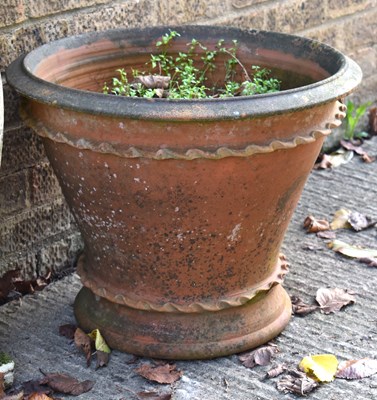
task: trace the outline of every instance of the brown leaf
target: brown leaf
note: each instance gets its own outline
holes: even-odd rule
[[[285,393],[289,392],[303,396],[312,391],[320,384],[314,380],[310,378],[304,373],[297,370],[289,370],[289,373],[281,378],[277,383],[277,389]]]
[[[79,328],[77,328],[74,335],[74,340],[77,347],[82,350],[85,355],[87,363],[87,366],[89,366],[91,362],[92,344],[92,339],[83,331]]]
[[[341,149],[331,154],[324,154],[322,157],[320,162],[315,164],[314,169],[328,169],[340,166],[341,165],[350,162],[353,157],[353,151],[340,151],[344,149]]]
[[[269,345],[263,346],[245,353],[240,354],[238,357],[241,362],[244,366],[248,368],[252,368],[258,365],[264,366],[269,364],[272,358],[275,354],[279,352],[279,348],[275,345],[271,344]]]
[[[361,379],[372,375],[377,373],[377,359],[363,358],[365,359],[343,361],[339,364],[338,369],[336,376],[337,378],[352,379]]]
[[[136,76],[133,83],[140,83],[149,89],[166,89],[169,87],[169,83],[171,78],[169,76],[153,75],[139,75],[141,76]]]
[[[91,390],[95,382],[88,380],[81,382],[74,378],[66,374],[54,373],[50,374],[46,374],[44,378],[39,383],[43,385],[48,385],[52,389],[57,392],[69,394],[76,396]]]
[[[377,107],[371,107],[369,110],[369,128],[368,132],[372,135],[377,135]]]
[[[139,399],[159,400],[171,400],[172,396],[173,395],[169,393],[165,394],[161,394],[157,392],[149,391],[147,392],[138,392],[137,395]]]
[[[359,231],[367,229],[375,225],[376,225],[377,221],[373,221],[370,217],[364,215],[358,212],[351,212],[349,216],[348,217],[348,222],[352,227],[355,231]]]
[[[31,394],[27,399],[28,400],[52,400],[54,399],[50,397],[43,393],[33,393],[35,394]]]
[[[377,258],[365,257],[367,258],[360,258],[359,261],[363,263],[367,264],[368,267],[377,267]]]
[[[303,302],[302,299],[296,296],[291,296],[292,308],[293,314],[298,315],[304,316],[318,309],[319,307],[315,305],[309,305]]]
[[[365,150],[360,146],[362,145],[356,145],[353,143],[349,141],[343,140],[340,141],[341,146],[347,150],[353,151],[357,154],[362,156],[362,155],[366,154]]]
[[[138,374],[151,381],[154,381],[158,383],[165,384],[170,384],[179,380],[183,373],[183,372],[176,369],[176,364],[168,364],[161,365],[154,367],[148,364],[142,364],[139,368],[135,369]]]
[[[98,368],[107,366],[109,361],[110,355],[109,353],[98,350],[96,352],[96,360],[97,358],[96,364],[96,369],[95,367],[96,371]]]
[[[24,392],[25,396],[28,396],[35,393],[45,394],[48,395],[53,393],[52,389],[48,387],[40,385],[40,381],[32,380],[31,380],[22,383],[22,388]]]
[[[35,291],[39,291],[41,290],[49,284],[51,276],[51,271],[48,271],[48,272],[45,277],[39,277],[35,279],[29,280],[24,280],[20,278],[15,279],[13,283],[14,285],[15,290],[23,295],[27,294],[31,294],[35,292]]]
[[[269,370],[266,374],[266,378],[274,378],[280,375],[286,371],[287,371],[288,368],[286,364],[282,363],[284,364],[280,364],[273,368]]]
[[[308,215],[304,221],[304,227],[307,231],[309,233],[315,233],[317,232],[329,230],[330,228],[329,222],[325,220],[319,220],[312,216],[313,215]]]
[[[321,308],[321,312],[328,314],[332,312],[338,312],[342,307],[355,302],[355,297],[344,289],[334,288],[330,289],[326,288],[321,288],[317,290],[316,299],[319,304]]]
[[[333,231],[321,231],[316,233],[316,236],[322,239],[325,239],[332,240],[336,239],[336,233]]]
[[[76,325],[72,324],[65,324],[60,326],[59,327],[59,334],[71,340],[75,339],[74,338],[77,327]]]
[[[376,161],[377,159],[377,157],[375,156],[370,156],[369,154],[365,154],[361,156],[361,157],[363,161],[363,162],[368,163],[372,163]]]

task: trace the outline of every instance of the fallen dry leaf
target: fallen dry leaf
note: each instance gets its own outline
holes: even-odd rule
[[[175,382],[180,379],[183,374],[183,372],[176,369],[176,364],[166,364],[155,367],[148,364],[143,364],[138,368],[136,370],[137,373],[147,379],[161,384],[170,384]]]
[[[85,355],[87,364],[87,366],[89,366],[91,362],[92,344],[92,339],[83,331],[79,328],[77,328],[74,335],[74,340],[77,347],[82,350]]]
[[[98,350],[97,349],[96,356],[96,365],[95,369],[97,370],[99,368],[104,367],[108,365],[109,361],[110,354],[109,353]]]
[[[97,328],[87,335],[94,340],[96,350],[101,351],[107,353],[111,353],[111,351],[100,332]]]
[[[377,373],[377,359],[363,358],[365,359],[343,361],[339,365],[336,375],[337,378],[350,379],[361,379],[372,375]]]
[[[28,380],[30,381],[23,382],[22,385],[22,389],[26,397],[31,395],[35,393],[44,394],[48,395],[53,393],[53,390],[48,387],[40,385],[40,381],[34,380]]]
[[[364,215],[358,212],[351,212],[351,213],[348,218],[348,221],[351,226],[355,231],[359,231],[367,229],[375,225],[376,225],[377,221],[373,221],[370,217]]]
[[[279,352],[278,346],[272,344],[268,344],[270,345],[263,346],[253,350],[240,354],[238,357],[241,362],[244,366],[248,368],[252,368],[258,365],[264,366],[269,364],[272,358],[275,354]]]
[[[326,231],[330,229],[330,225],[329,222],[323,219],[317,219],[311,215],[308,215],[304,221],[304,227],[308,233],[316,233],[322,231]]]
[[[299,365],[299,369],[306,373],[309,377],[317,381],[322,382],[330,382],[334,380],[337,371],[338,365],[338,360],[334,355],[330,354],[318,354],[320,355],[305,356],[301,361]]]
[[[29,396],[27,400],[52,400],[54,399],[50,397],[45,394],[41,393],[34,393]]]
[[[316,233],[316,236],[322,239],[332,240],[336,239],[336,233],[333,231],[321,231]]]
[[[368,154],[363,154],[361,157],[363,161],[363,162],[368,163],[372,163],[376,161],[377,159],[377,157],[375,156],[371,156]]]
[[[171,400],[172,396],[173,395],[169,393],[167,394],[161,394],[157,392],[150,391],[148,392],[138,392],[137,395],[139,399],[158,400]]]
[[[346,151],[342,149],[339,150],[331,154],[324,154],[322,157],[321,161],[319,163],[315,164],[314,169],[328,169],[338,167],[351,161],[353,157],[354,153],[353,151]]]
[[[348,219],[352,211],[344,208],[341,208],[335,212],[332,222],[330,223],[330,227],[332,230],[343,229],[351,228],[350,223],[349,225]]]
[[[59,334],[71,340],[75,339],[74,338],[77,327],[76,325],[72,324],[67,324],[59,326]]]
[[[303,316],[308,314],[318,309],[319,309],[319,307],[315,305],[309,305],[305,303],[304,303],[302,299],[296,296],[291,296],[292,310],[294,315],[299,315]]]
[[[367,266],[372,267],[376,267],[377,269],[377,258],[360,258],[359,261],[363,263],[367,264]]]
[[[44,378],[40,380],[40,384],[49,386],[54,391],[66,394],[70,394],[76,396],[87,392],[91,390],[94,385],[94,382],[89,380],[81,381],[81,382],[74,378],[66,374],[58,373],[53,373],[49,374],[46,374]]]
[[[269,370],[266,374],[266,378],[274,378],[278,376],[287,371],[288,368],[286,364],[282,363],[284,364],[280,364],[273,368]]]
[[[356,300],[354,296],[343,289],[335,288],[318,288],[316,296],[316,300],[319,304],[322,312],[326,314],[339,311],[341,308],[351,303],[354,303]]]
[[[370,135],[377,135],[377,107],[371,107],[369,110],[369,127],[368,131]]]
[[[338,252],[346,256],[353,258],[372,258],[377,257],[377,251],[376,249],[372,249],[366,248],[360,246],[356,246],[350,245],[342,241],[338,240],[331,241],[328,245],[333,251]]]
[[[357,154],[362,156],[362,155],[366,154],[365,150],[364,150],[360,144],[360,143],[356,144],[353,143],[349,141],[343,140],[341,140],[340,143],[343,148],[347,150],[355,152]],[[361,143],[362,144],[362,141]]]
[[[309,393],[319,386],[319,383],[314,380],[310,378],[304,373],[297,370],[289,370],[288,374],[283,376],[277,383],[277,389],[285,393],[292,393],[297,394],[303,396]]]
[[[93,340],[94,340],[96,352],[96,359],[97,357],[96,365],[96,369],[109,365],[108,364],[111,351],[100,332],[98,329],[94,329],[90,334],[87,335]]]

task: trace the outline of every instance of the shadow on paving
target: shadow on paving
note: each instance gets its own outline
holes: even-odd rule
[[[176,366],[184,372],[182,378],[171,386],[154,384],[137,375],[134,370],[145,360],[140,359],[131,365],[132,355],[113,351],[108,367],[95,371],[93,365],[87,369],[84,357],[69,340],[59,335],[58,329],[61,324],[74,323],[72,303],[81,285],[75,274],[52,284],[42,292],[24,297],[22,302],[15,301],[0,307],[0,349],[9,352],[16,363],[15,380],[19,384],[27,380],[42,378],[39,368],[46,372],[65,372],[81,380],[91,379],[96,381],[92,391],[81,395],[80,399],[122,400],[138,398],[131,393],[150,390],[165,393],[173,392],[172,400],[191,400],[296,399],[295,395],[278,392],[275,385],[279,378],[263,380],[267,370],[278,363],[285,362],[297,365],[303,356],[312,354],[329,353],[336,355],[340,361],[366,357],[377,358],[377,304],[376,299],[377,269],[335,253],[327,247],[325,242],[312,234],[306,234],[302,227],[305,217],[310,214],[320,218],[331,219],[335,211],[343,207],[377,218],[377,163],[365,164],[356,155],[351,162],[333,170],[313,171],[310,177],[291,223],[282,250],[292,266],[285,282],[285,287],[290,295],[300,296],[304,301],[312,303],[318,287],[337,287],[351,290],[356,293],[356,303],[335,314],[325,315],[317,311],[304,317],[293,317],[285,331],[274,340],[281,351],[270,366],[251,369],[243,368],[236,355],[207,361],[179,361]],[[331,383],[322,385],[307,397],[314,400],[377,399],[377,375],[361,380],[349,381],[338,379]],[[377,249],[377,231],[375,227],[358,233],[348,230],[336,232],[339,240]],[[363,146],[372,155],[377,154],[377,137]],[[72,396],[56,395],[60,398],[73,398]]]

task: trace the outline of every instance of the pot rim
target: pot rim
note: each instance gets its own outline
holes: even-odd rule
[[[216,26],[170,26],[147,28],[115,29],[99,32],[91,32],[65,38],[48,43],[16,59],[6,70],[7,82],[25,97],[52,106],[90,114],[135,119],[142,119],[166,121],[180,121],[189,119],[193,121],[232,120],[260,117],[298,111],[341,99],[351,92],[361,82],[362,74],[360,67],[351,59],[330,46],[311,39],[283,33],[258,30],[248,30]],[[113,39],[122,37],[134,39],[151,35],[158,37],[165,33],[168,29],[177,30],[192,37],[205,33],[221,38],[225,35],[232,37],[240,36],[253,39],[259,36],[267,43],[278,40],[287,47],[296,45],[296,52],[300,45],[313,50],[314,55],[324,52],[341,66],[337,71],[326,78],[307,85],[273,93],[229,98],[205,99],[152,99],[105,95],[100,93],[66,87],[40,78],[32,72],[43,58],[54,53],[57,49],[78,47],[90,44],[102,39]]]

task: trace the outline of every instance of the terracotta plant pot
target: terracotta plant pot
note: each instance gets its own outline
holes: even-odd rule
[[[111,347],[146,356],[181,359],[209,358],[239,352],[266,342],[276,336],[288,323],[291,313],[290,300],[281,284],[287,269],[285,260],[279,256],[280,247],[287,227],[306,180],[321,148],[323,140],[344,116],[344,107],[339,101],[360,82],[362,72],[354,62],[328,46],[303,38],[276,33],[222,28],[224,27],[174,27],[182,35],[173,42],[169,52],[175,53],[186,48],[186,44],[194,37],[209,47],[215,46],[220,39],[239,41],[239,57],[245,66],[258,65],[270,68],[283,82],[283,92],[256,96],[202,100],[179,100],[128,98],[100,94],[103,83],[120,67],[141,69],[155,50],[155,43],[169,28],[117,30],[72,37],[47,44],[16,60],[7,71],[8,82],[24,96],[22,114],[26,122],[43,138],[47,153],[85,241],[85,251],[78,268],[84,287],[76,298],[75,314],[81,327],[87,330],[99,328]],[[221,61],[216,71],[224,72]]]

